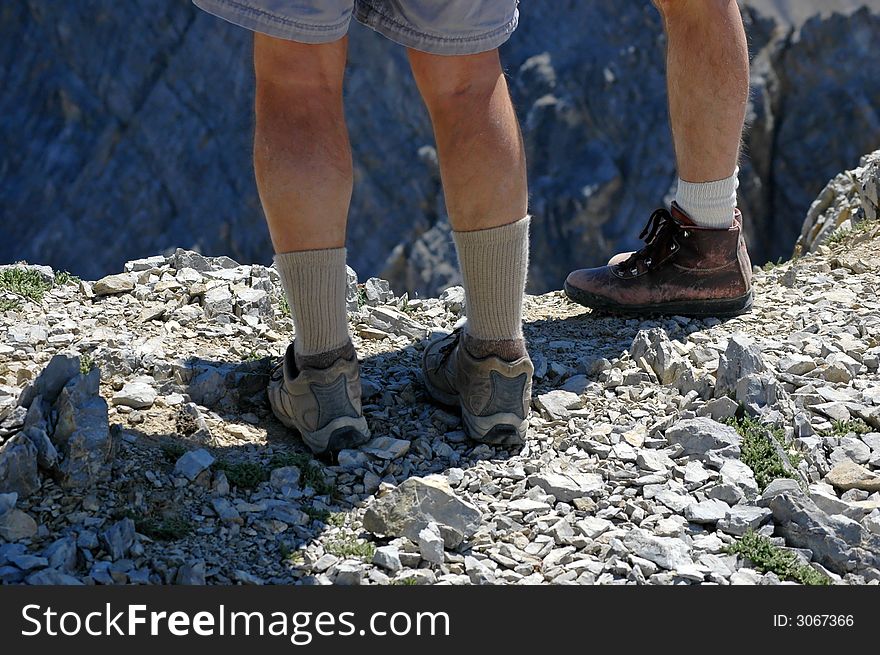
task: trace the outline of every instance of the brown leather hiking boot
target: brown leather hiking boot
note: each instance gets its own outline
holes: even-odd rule
[[[615,256],[605,267],[577,270],[570,274],[565,283],[565,293],[575,302],[597,310],[635,315],[660,314],[705,317],[722,317],[738,315],[750,311],[752,304],[751,264],[742,234],[741,216],[738,210],[732,226],[726,229],[711,229],[697,226],[674,202],[670,212],[663,208],[654,212],[640,236],[647,244],[637,252]]]
[[[622,263],[634,254],[635,253],[632,251],[618,253],[611,257],[608,262],[608,266],[614,266]],[[734,220],[741,228],[742,222],[742,218],[741,213],[737,210]]]

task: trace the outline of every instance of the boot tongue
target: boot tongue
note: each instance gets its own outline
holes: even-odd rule
[[[673,202],[671,206],[671,214],[674,220],[680,225],[692,227],[696,227],[696,224],[690,217],[677,203]]]

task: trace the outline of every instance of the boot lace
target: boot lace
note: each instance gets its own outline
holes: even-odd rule
[[[463,333],[463,327],[458,327],[446,338],[447,342],[441,346],[438,351],[439,355],[437,362],[434,367],[434,372],[437,373],[442,369],[458,345]]]
[[[629,258],[620,264],[621,269],[630,269],[634,275],[638,270],[638,264],[642,261],[648,270],[652,270],[663,256],[678,249],[676,237],[680,235],[686,238],[688,234],[686,227],[677,222],[666,208],[661,208],[654,211],[638,237],[645,242],[645,246],[632,254]]]

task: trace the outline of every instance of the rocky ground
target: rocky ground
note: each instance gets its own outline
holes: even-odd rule
[[[396,298],[382,280],[350,281],[351,332],[362,361],[366,415],[375,439],[362,451],[344,451],[333,461],[316,461],[272,416],[264,394],[268,371],[293,336],[274,270],[185,251],[128,263],[123,272],[90,284],[36,265],[0,268],[0,544],[0,579],[3,583],[114,584],[486,584],[879,584],[880,570],[880,226],[876,217],[880,154],[835,184],[834,200],[811,212],[809,255],[756,273],[754,312],[732,320],[672,318],[636,320],[600,315],[570,303],[558,292],[526,299],[526,333],[536,366],[533,412],[527,444],[514,452],[468,442],[457,415],[429,402],[420,382],[419,359],[426,343],[462,320],[463,290],[451,287],[439,299]],[[831,234],[823,245],[813,242],[822,229]]]

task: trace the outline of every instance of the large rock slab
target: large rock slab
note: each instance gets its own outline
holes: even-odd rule
[[[759,488],[753,472],[751,468],[740,460],[736,459],[728,459],[722,466],[720,470],[721,477],[725,483],[733,485],[739,488],[748,499],[754,499],[758,494]]]
[[[420,532],[433,522],[438,525],[446,547],[451,548],[457,546],[464,539],[473,535],[479,527],[482,517],[476,506],[459,498],[443,478],[431,476],[423,478],[409,478],[388,493],[373,500],[366,510],[363,521],[364,528],[373,533],[394,536],[404,536],[418,544]]]
[[[853,489],[857,489],[871,493],[880,491],[880,476],[859,465],[854,462],[847,460],[836,465],[828,474],[824,480],[834,487],[843,491]]]
[[[426,337],[428,333],[427,327],[417,322],[405,314],[389,306],[370,307],[368,322],[371,326],[391,334],[400,335],[404,335],[412,339],[422,339]]]
[[[700,502],[690,504],[684,509],[683,514],[686,519],[692,523],[705,524],[714,524],[723,519],[731,510],[730,506],[725,502],[715,499],[711,499]]]
[[[132,519],[128,518],[124,518],[109,527],[100,534],[100,540],[102,545],[113,561],[118,560],[127,556],[136,538],[135,525]]]
[[[634,339],[629,351],[632,360],[637,361],[642,357],[652,369],[661,383],[667,385],[672,383],[689,367],[673,346],[665,330],[661,328],[639,331]]]
[[[782,493],[771,499],[769,504],[779,534],[785,537],[787,543],[795,547],[811,549],[815,560],[837,574],[856,573],[875,579],[880,578],[880,538],[864,529],[858,522],[839,515],[829,516],[820,510],[810,499],[803,495],[797,496]]]
[[[652,534],[642,529],[638,528],[629,531],[623,540],[624,545],[635,555],[652,562],[665,569],[674,570],[691,567],[693,563],[688,546],[679,539],[667,537],[660,537]]]
[[[41,484],[38,472],[38,451],[30,439],[23,434],[18,434],[0,445],[0,493],[16,493],[24,499],[40,489]]]
[[[107,463],[112,456],[113,444],[110,434],[107,403],[99,394],[100,370],[94,367],[87,375],[78,375],[63,389],[56,404],[58,419],[52,439],[64,456],[58,467],[60,484],[66,487],[86,487],[106,478],[110,472]]]
[[[41,396],[45,402],[51,404],[55,402],[64,386],[75,376],[80,373],[80,360],[79,356],[67,353],[61,353],[53,357],[33,382],[24,389],[19,399],[19,405],[29,408],[35,398]]]
[[[578,498],[593,494],[602,489],[604,485],[602,477],[596,474],[574,471],[563,473],[542,473],[528,477],[528,483],[533,486],[538,486],[548,494],[553,495],[558,500],[564,502],[571,502]]]
[[[761,355],[760,348],[753,342],[751,338],[743,334],[736,334],[731,337],[724,352],[720,357],[716,378],[715,396],[719,397],[736,392],[737,386],[740,380],[748,376],[765,372],[766,366]]]
[[[759,415],[767,408],[771,408],[777,405],[780,393],[776,380],[771,374],[751,374],[739,379],[736,383],[734,395],[736,402],[744,406],[751,415]]]
[[[37,464],[40,469],[52,473],[57,465],[59,456],[57,450],[45,430],[37,427],[27,427],[21,434],[29,439],[35,447],[37,451]]]
[[[665,436],[667,441],[670,445],[678,445],[682,447],[684,454],[702,459],[714,451],[720,451],[731,456],[738,456],[741,438],[734,428],[714,421],[705,417],[692,418],[679,421],[666,430]]]
[[[723,519],[719,520],[717,525],[718,529],[728,534],[737,536],[741,536],[750,530],[756,530],[771,517],[772,513],[768,508],[743,505],[733,507],[728,511]]]
[[[126,383],[121,390],[115,393],[111,399],[111,403],[116,406],[120,405],[130,407],[136,409],[146,409],[152,407],[158,395],[158,393],[150,382],[151,378],[137,378]]]
[[[578,394],[561,389],[557,389],[537,396],[537,404],[549,420],[562,420],[567,419],[570,415],[570,410],[577,409],[583,406],[583,400]]]
[[[396,459],[404,456],[409,450],[411,445],[410,441],[384,436],[375,438],[361,448],[362,451],[381,459],[388,460]]]
[[[186,453],[179,458],[175,464],[174,473],[190,480],[195,480],[201,473],[209,468],[214,463],[215,459],[206,449],[198,449]]]
[[[37,534],[38,527],[36,521],[28,514],[23,511],[14,508],[0,514],[0,538],[10,542],[16,541],[20,539],[30,538]]]
[[[133,290],[135,285],[131,275],[124,273],[105,276],[96,282],[92,289],[96,296],[114,295],[124,293]]]

